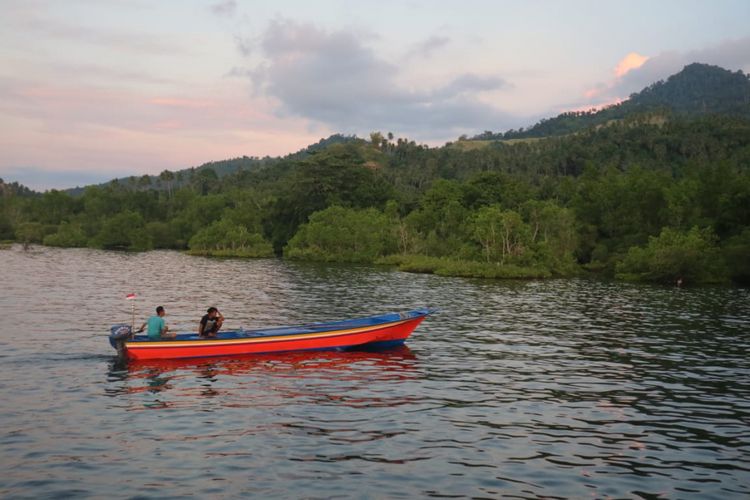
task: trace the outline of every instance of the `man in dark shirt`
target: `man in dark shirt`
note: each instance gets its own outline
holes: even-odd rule
[[[210,307],[200,321],[198,332],[201,337],[208,338],[216,337],[217,333],[223,324],[224,318],[222,314],[214,307]]]

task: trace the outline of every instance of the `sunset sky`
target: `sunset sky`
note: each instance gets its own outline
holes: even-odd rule
[[[440,145],[461,135],[518,128],[569,109],[584,109],[616,102],[694,61],[714,64],[733,70],[750,71],[750,0],[678,1],[371,1],[115,0],[0,0],[0,177],[40,190],[102,182],[116,177],[157,173],[239,156],[285,155],[336,132],[367,137],[371,131],[389,132],[430,145]]]

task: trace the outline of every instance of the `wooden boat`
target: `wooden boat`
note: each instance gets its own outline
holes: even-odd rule
[[[242,355],[291,351],[323,350],[382,349],[401,345],[432,310],[426,308],[400,313],[393,313],[349,320],[253,330],[220,331],[216,338],[202,338],[196,333],[179,334],[173,339],[150,340],[147,335],[133,335],[130,325],[114,325],[109,336],[110,343],[122,357],[130,360],[173,359]]]

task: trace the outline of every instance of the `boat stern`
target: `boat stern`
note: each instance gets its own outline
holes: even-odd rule
[[[120,353],[124,347],[124,342],[132,337],[133,333],[131,325],[125,324],[117,324],[110,327],[109,341],[112,347],[116,349]]]

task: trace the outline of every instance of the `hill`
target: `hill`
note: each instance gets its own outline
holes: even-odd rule
[[[466,150],[481,149],[500,139],[507,143],[566,135],[624,120],[632,122],[658,124],[662,123],[669,117],[694,117],[714,114],[750,118],[750,77],[741,71],[734,72],[712,65],[694,63],[684,67],[680,72],[664,80],[656,82],[631,96],[626,101],[597,111],[571,112],[561,114],[553,118],[544,119],[528,129],[510,130],[504,133],[485,132],[470,139],[448,144],[448,147]],[[282,157],[244,157],[208,162],[201,165],[172,172],[165,170],[159,175],[133,176],[115,179],[99,186],[114,183],[132,190],[173,190],[189,184],[210,182],[238,172],[252,172],[288,160],[302,160],[335,144],[360,143],[365,141],[353,135],[334,134],[296,152]],[[73,195],[80,195],[85,190],[82,186],[65,191]]]
[[[631,96],[621,103],[596,111],[571,112],[563,113],[553,118],[544,119],[528,129],[512,130],[502,133],[486,132],[471,138],[475,140],[503,140],[566,135],[638,114],[690,116],[717,114],[750,118],[750,76],[740,71],[734,72],[715,66],[698,63],[694,63],[684,67],[681,71],[664,80],[656,82]]]
[[[253,171],[277,163],[283,159],[303,159],[311,154],[323,150],[331,145],[359,141],[363,141],[355,136],[348,136],[341,134],[334,134],[296,152],[283,157],[251,157],[245,156],[229,159],[208,162],[196,167],[192,167],[174,171],[165,170],[159,175],[132,176],[119,178],[97,185],[101,187],[113,183],[135,190],[153,189],[158,190],[172,190],[202,179],[218,179],[242,171]],[[81,195],[86,188],[78,186],[64,191],[75,196]]]
[[[0,177],[0,197],[19,196],[31,196],[37,193],[27,187],[17,182],[7,183]]]

